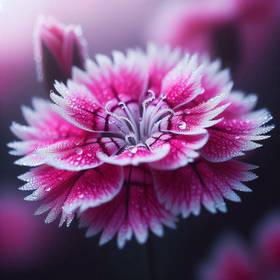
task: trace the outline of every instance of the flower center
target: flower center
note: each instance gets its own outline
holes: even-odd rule
[[[134,104],[127,104],[121,101],[115,106],[114,111],[110,109],[110,102],[106,103],[105,109],[107,113],[111,117],[109,123],[114,124],[118,129],[122,138],[124,139],[128,147],[141,145],[148,147],[146,140],[152,136],[156,132],[160,131],[162,121],[174,113],[164,101],[166,97],[162,95],[157,99],[153,91],[149,90],[148,93],[148,97],[142,102],[141,106]]]

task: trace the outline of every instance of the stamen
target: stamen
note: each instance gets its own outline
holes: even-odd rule
[[[102,131],[100,132],[99,133],[100,137],[116,138],[125,139],[125,135],[123,133],[119,133],[111,132]]]
[[[142,118],[140,122],[140,134],[145,137],[146,137],[146,127],[149,122],[149,114],[147,117],[147,105],[154,100],[155,100],[155,95],[154,91],[150,90],[148,90],[148,94],[151,95],[143,101],[142,104]]]
[[[149,133],[154,122],[155,122],[154,118],[152,118],[154,114],[156,114],[159,110],[162,105],[162,104],[166,98],[166,94],[161,93],[163,94],[160,95],[160,99],[156,106],[155,106],[149,115],[146,121],[147,123],[147,127],[149,127],[144,130],[148,133]]]
[[[105,109],[106,113],[122,123],[124,123],[130,131],[133,130],[134,130],[133,124],[130,119],[129,119],[125,117],[114,113],[108,109],[110,103],[113,103],[110,101],[109,100],[105,106]],[[126,134],[127,132],[122,131]]]
[[[169,108],[165,108],[167,109],[163,109],[157,112],[158,113],[154,115],[152,119],[152,122],[156,122],[160,120],[161,120],[167,116],[172,115],[174,115],[175,112],[171,109]],[[167,114],[166,116],[162,116],[165,114]]]
[[[160,108],[162,104],[166,98],[166,95],[165,94],[161,94],[160,97],[160,99],[156,106],[154,108],[153,112],[156,111],[158,111]]]
[[[152,134],[154,130],[154,128],[160,124],[166,117],[169,117],[175,113],[172,109],[167,108],[159,111],[153,116],[148,126],[148,130],[149,134]]]
[[[151,95],[143,101],[142,104],[143,109],[147,107],[146,106],[156,98],[155,95],[154,91],[150,90],[148,90],[148,94]]]
[[[126,142],[132,145],[136,145],[137,143],[137,139],[136,139],[134,134],[129,134],[125,136],[125,138]]]
[[[121,107],[126,113],[130,121],[131,121],[132,127],[133,130],[136,135],[136,137],[139,141],[140,134],[139,136],[139,131],[137,123],[134,116],[133,115],[131,111],[127,105],[123,102],[119,102],[119,104]]]

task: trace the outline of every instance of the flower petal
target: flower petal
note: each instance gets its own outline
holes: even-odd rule
[[[161,86],[162,88],[162,81],[167,74],[179,61],[181,57],[180,49],[171,50],[168,46],[162,47],[158,47],[153,44],[149,44],[147,48],[148,65],[149,79],[148,89],[152,90],[156,96],[160,95],[162,91]]]
[[[251,150],[262,146],[254,141],[264,140],[270,136],[264,135],[274,128],[274,126],[266,126],[264,125],[272,119],[270,113],[266,110],[260,110],[235,118],[227,118],[208,129],[209,135],[209,140],[203,148],[201,152],[202,156],[208,160],[214,162],[219,162],[228,160],[235,157],[245,154],[242,152]]]
[[[155,181],[155,187],[160,201],[164,203],[168,209],[172,210],[176,214],[181,213],[185,218],[191,213],[197,215],[200,213],[201,205],[202,203],[210,212],[214,213],[218,210],[225,212],[226,208],[224,198],[234,201],[240,201],[239,197],[233,190],[246,191],[250,190],[241,183],[243,181],[251,181],[257,177],[252,173],[248,171],[253,168],[251,165],[246,164],[233,160],[221,163],[211,163],[204,160],[198,160],[198,161],[176,170],[166,171],[153,170],[153,173]]]
[[[204,102],[217,96],[221,95],[228,96],[232,89],[233,85],[231,80],[231,76],[229,70],[227,69],[222,70],[222,64],[220,60],[211,61],[206,57],[200,57],[200,63],[203,63],[204,67],[204,70],[202,74],[201,83],[204,90],[203,95],[199,95],[195,101],[198,103]]]
[[[153,144],[156,145],[162,144],[167,142],[170,146],[169,152],[163,159],[153,162],[148,165],[152,168],[163,170],[171,170],[179,168],[188,164],[189,163],[193,162],[193,160],[199,156],[199,152],[196,152],[207,142],[208,136],[207,134],[198,134],[200,135],[189,136],[163,137],[160,136],[156,138],[157,143]]]
[[[78,26],[70,25],[67,26],[59,22],[52,18],[48,18],[40,17],[35,30],[35,39],[34,43],[35,47],[35,57],[39,74],[39,78],[44,78],[48,90],[52,90],[54,81],[56,80],[65,82],[69,78],[71,78],[71,72],[72,66],[76,66],[80,68],[84,69],[84,65],[87,54],[85,40],[81,35],[81,30]]]
[[[245,95],[243,92],[239,91],[235,91],[228,95],[225,101],[226,102],[230,104],[223,113],[223,117],[227,119],[236,118],[249,113],[255,108],[257,101],[257,96],[253,94]]]
[[[185,109],[175,114],[165,121],[161,122],[161,126],[166,127],[166,129],[161,129],[161,131],[181,135],[193,135],[197,134],[206,133],[206,128],[213,126],[221,121],[221,118],[215,118],[218,116],[227,108],[228,104],[221,105],[214,108],[211,105],[209,100],[208,102],[202,103],[195,107],[191,109]],[[207,103],[209,106],[206,110],[205,106]],[[220,96],[214,99],[221,100]],[[217,102],[213,102],[214,104]]]
[[[13,123],[11,127],[12,132],[23,141],[12,142],[7,145],[12,148],[11,154],[16,155],[25,155],[26,157],[18,161],[18,164],[30,165],[33,166],[35,161],[42,164],[44,161],[37,153],[37,149],[46,147],[59,141],[60,142],[68,138],[75,139],[83,139],[86,133],[88,133],[74,126],[67,122],[56,113],[49,102],[39,99],[33,99],[33,104],[34,110],[23,106],[23,113],[28,125],[28,126]]]
[[[202,66],[198,62],[198,58],[196,55],[190,56],[186,55],[165,77],[162,82],[162,92],[166,97],[165,101],[170,107],[175,109],[184,105],[191,101],[200,94],[201,94],[205,91],[201,86],[201,78]]]
[[[126,177],[122,190],[113,200],[98,207],[92,208],[81,214],[81,226],[89,226],[86,235],[89,236],[95,235],[101,232],[100,244],[104,244],[110,240],[116,235],[119,249],[124,246],[126,241],[130,240],[133,233],[139,243],[144,243],[148,237],[148,231],[149,229],[158,236],[163,236],[163,229],[162,224],[170,227],[174,227],[175,217],[162,206],[158,201],[155,194],[151,175],[147,169],[128,167],[125,170]]]
[[[128,148],[123,151],[119,154],[113,156],[109,156],[103,153],[101,153],[97,154],[97,155],[101,161],[106,162],[112,164],[124,166],[127,165],[131,165],[136,166],[143,163],[147,163],[159,160],[163,158],[168,154],[170,147],[171,146],[167,144],[163,144],[163,145],[149,149],[147,147],[141,146],[136,146]]]
[[[54,144],[47,146],[48,147],[38,149],[36,154],[43,158],[45,163],[54,167],[66,170],[73,171],[78,171],[96,167],[104,163],[98,158],[97,154],[101,152],[109,156],[116,153],[120,147],[118,143],[112,139],[106,138],[92,138],[88,137],[83,139],[69,138],[66,140],[59,141]]]
[[[78,83],[82,84],[87,87],[90,92],[93,93],[98,102],[104,106],[110,101],[124,102],[139,101],[139,100],[147,90],[148,75],[147,74],[147,62],[142,53],[136,50],[129,50],[126,55],[119,52],[113,52],[113,62],[108,57],[101,55],[96,55],[96,63],[92,61],[87,61],[87,73],[85,73],[76,69],[73,74],[73,80]]]
[[[80,178],[76,180],[67,199],[64,204],[63,209],[64,212],[69,213],[76,211],[78,209],[83,212],[89,208],[98,206],[109,201],[114,198],[121,189],[123,185],[123,171],[121,167],[110,165],[105,164],[97,168],[86,171],[84,173],[80,174]]]
[[[40,214],[49,211],[46,220],[47,223],[54,221],[62,212],[61,223],[66,221],[71,222],[75,214],[76,210],[80,209],[82,211],[90,207],[97,206],[110,200],[119,192],[123,182],[123,177],[122,168],[115,166],[110,166],[105,164],[97,168],[86,171],[74,172],[58,169],[45,165],[35,168],[19,177],[19,178],[27,183],[19,189],[24,190],[33,190],[32,194],[31,194],[24,199],[32,201],[42,201],[42,204],[35,214]]]
[[[55,84],[55,88],[60,95],[60,96],[52,92],[51,95],[51,99],[56,103],[55,107],[57,112],[68,121],[74,125],[82,129],[93,132],[100,132],[113,131],[117,128],[113,126],[109,120],[110,116],[106,112],[100,105],[93,95],[89,92],[87,88],[83,86],[72,81],[68,81],[66,86],[65,84],[56,82]]]

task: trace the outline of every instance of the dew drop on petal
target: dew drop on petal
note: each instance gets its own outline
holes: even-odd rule
[[[178,128],[182,130],[186,129],[187,127],[187,126],[186,122],[183,121],[179,123]]]
[[[203,88],[199,89],[199,90],[198,94],[202,94],[206,91],[204,90],[206,89]]]
[[[126,104],[125,103],[121,101],[121,102],[118,103],[119,106],[123,109],[127,108],[126,107]]]
[[[130,150],[131,152],[131,153],[135,154],[137,152],[138,148],[136,146],[134,147]]]
[[[77,148],[76,151],[76,152],[78,155],[82,155],[83,151],[81,148]]]

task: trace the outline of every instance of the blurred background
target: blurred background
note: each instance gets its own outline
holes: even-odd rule
[[[210,249],[224,231],[233,230],[239,234],[246,240],[257,223],[271,211],[280,209],[279,163],[280,153],[279,136],[280,104],[280,17],[279,0],[132,0],[82,0],[78,1],[60,0],[0,0],[0,160],[0,279],[72,279],[88,277],[93,280],[136,279],[197,279],[197,270],[199,265],[209,254]],[[177,231],[166,229],[165,236],[161,239],[150,236],[149,246],[141,246],[132,241],[121,251],[117,249],[115,241],[99,248],[97,238],[86,239],[83,232],[74,223],[71,228],[58,228],[57,224],[45,225],[42,217],[32,215],[37,205],[23,201],[24,194],[17,190],[20,184],[16,177],[24,172],[24,168],[13,165],[14,158],[8,154],[6,144],[14,139],[9,129],[12,120],[22,121],[20,108],[22,104],[30,105],[32,95],[47,98],[42,85],[37,81],[33,51],[33,29],[37,19],[40,14],[52,16],[65,23],[80,24],[88,43],[89,54],[103,53],[108,54],[114,49],[122,50],[136,46],[145,47],[146,41],[154,41],[159,44],[169,44],[190,50],[206,53],[213,57],[221,57],[224,65],[231,68],[236,87],[249,93],[256,92],[259,97],[258,107],[267,107],[272,113],[276,127],[272,132],[272,136],[259,151],[252,152],[245,160],[261,167],[256,171],[260,178],[250,184],[254,192],[241,194],[242,200],[241,204],[228,203],[228,213],[213,215],[205,211],[198,217],[191,217],[178,223]]]

